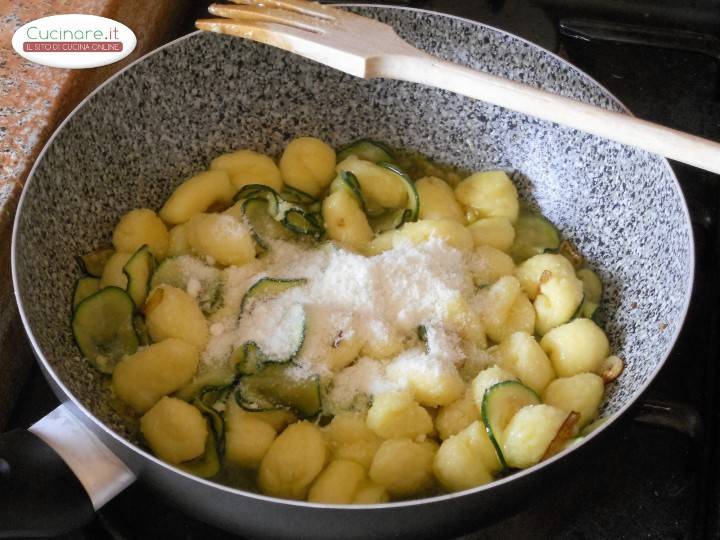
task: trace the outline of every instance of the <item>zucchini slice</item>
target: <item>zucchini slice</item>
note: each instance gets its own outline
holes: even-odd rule
[[[84,255],[76,257],[76,260],[81,271],[90,276],[100,278],[107,262],[114,253],[113,248],[101,248]]]
[[[295,411],[302,417],[310,417],[316,415],[321,409],[320,384],[319,376],[315,375],[299,379],[289,374],[289,370],[297,366],[290,363],[284,364],[269,364],[264,366],[262,370],[254,374],[241,377],[235,393],[235,398],[238,404],[243,408],[250,411],[260,411],[289,408]]]
[[[99,290],[100,279],[93,277],[82,277],[77,280],[73,296],[73,310],[75,310],[82,300],[95,293]]]
[[[303,285],[308,281],[304,278],[294,279],[266,278],[262,278],[251,286],[245,294],[241,302],[240,311],[241,316],[251,306],[251,302],[264,300],[278,295],[297,286]]]
[[[367,213],[367,205],[359,182],[355,174],[350,171],[340,171],[336,179],[331,186],[331,190],[346,189],[355,197],[362,210]]]
[[[280,193],[280,197],[289,202],[299,204],[311,204],[317,202],[317,199],[311,195],[299,190],[286,185],[285,185]]]
[[[220,472],[221,466],[221,457],[224,453],[224,421],[219,413],[200,399],[196,399],[192,402],[201,412],[206,419],[208,424],[209,430],[204,453],[199,457],[193,460],[179,464],[178,466],[181,470],[202,478],[210,478],[215,476]]]
[[[369,219],[369,222],[374,232],[378,234],[401,227],[408,219],[411,210],[405,209],[397,209],[383,214],[377,217]]]
[[[583,268],[577,272],[577,276],[583,283],[584,298],[579,309],[579,317],[591,318],[595,315],[602,299],[603,290],[603,286],[602,282],[595,272],[587,268]]]
[[[181,255],[181,256],[165,259],[157,268],[153,274],[150,284],[151,290],[160,285],[166,284],[186,291],[190,280],[193,276],[200,281],[200,290],[197,297],[201,309],[205,315],[210,315],[222,306],[222,272],[214,267],[206,264],[199,259],[190,255]]]
[[[395,209],[387,211],[379,216],[371,217],[369,221],[372,228],[376,233],[381,233],[388,230],[399,228],[406,222],[417,221],[419,215],[420,201],[418,194],[413,181],[403,170],[393,163],[383,162],[379,162],[377,165],[387,169],[396,174],[402,180],[408,196],[408,202],[406,208]]]
[[[410,177],[408,174],[395,164],[387,162],[379,162],[378,165],[385,168],[398,175],[402,180],[408,195],[408,200],[407,209],[410,213],[405,221],[417,221],[419,215],[420,201],[419,195],[415,187],[414,181]]]
[[[189,402],[200,396],[205,396],[208,392],[225,388],[232,386],[235,380],[236,376],[233,372],[227,369],[219,369],[206,372],[193,378],[193,380],[174,394],[176,398]]]
[[[313,237],[318,240],[324,233],[324,229],[319,223],[317,219],[314,215],[297,209],[291,209],[286,212],[284,217],[281,222],[286,228],[296,233]]]
[[[124,355],[134,354],[138,347],[138,339],[133,324],[134,302],[124,289],[112,286],[104,288],[88,297],[78,304],[72,320],[73,335],[82,355],[102,373],[111,374],[115,366]]]
[[[231,357],[231,365],[235,366],[236,371],[243,375],[250,375],[255,374],[263,370],[265,366],[273,364],[287,364],[291,362],[296,358],[303,346],[307,332],[307,325],[305,309],[301,306],[297,305],[293,307],[300,310],[300,319],[297,324],[293,329],[289,341],[294,344],[288,354],[282,357],[274,357],[267,354],[253,341],[248,341],[234,351]],[[287,315],[292,317],[292,313],[290,310]]]
[[[502,453],[501,446],[504,439],[504,431],[515,413],[524,406],[540,404],[540,398],[533,390],[517,381],[512,380],[498,383],[490,387],[485,391],[482,402],[481,411],[482,418],[487,433],[495,449],[503,469],[508,469],[507,464]]]
[[[136,251],[128,261],[123,268],[123,272],[127,277],[127,291],[137,307],[141,307],[144,304],[150,289],[151,278],[155,268],[155,259],[148,246],[144,244]]]
[[[283,364],[288,359],[279,359],[275,360],[265,354],[257,344],[253,341],[248,341],[234,351],[231,357],[231,364],[235,366],[237,373],[244,375],[251,375],[256,373],[262,369],[264,365],[275,361]]]
[[[424,347],[425,353],[429,354],[430,351],[429,348],[427,331],[427,327],[424,325],[419,325],[416,330],[417,335],[418,339],[422,342]]]
[[[282,198],[275,190],[268,186],[252,184],[243,187],[235,196],[235,201],[259,198],[266,200],[268,204],[267,209],[269,215],[275,220],[291,231],[299,234],[311,236],[318,239],[325,233],[322,224],[321,214],[314,210],[317,206],[316,202],[305,205],[291,202]],[[309,206],[313,207],[312,211]]]
[[[515,225],[516,236],[509,253],[517,264],[534,256],[549,251],[556,251],[560,245],[560,236],[558,231],[554,225],[539,213],[521,213]]]
[[[269,202],[264,198],[251,198],[245,200],[242,205],[242,210],[252,230],[255,241],[263,250],[268,250],[270,247],[265,238],[288,240],[292,238],[293,234],[270,216],[268,209]]]
[[[149,335],[149,332],[143,316],[136,314],[133,318],[133,324],[135,331],[139,341],[139,345],[144,346],[150,345],[152,341]]]
[[[339,150],[337,156],[338,163],[350,156],[354,155],[361,159],[375,163],[382,162],[392,162],[396,160],[392,150],[385,143],[367,138],[362,138],[352,142]]]

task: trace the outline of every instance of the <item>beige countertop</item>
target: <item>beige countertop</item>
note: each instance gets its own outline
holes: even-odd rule
[[[177,35],[179,28],[187,16],[189,0],[0,0],[0,431],[5,424],[32,361],[28,349],[13,297],[10,270],[10,242],[15,209],[24,182],[38,154],[58,124],[89,92],[119,69]],[[120,62],[99,68],[71,70],[46,67],[27,61],[15,53],[11,46],[12,35],[17,28],[37,18],[64,13],[78,13],[98,15],[118,20],[132,29],[138,38],[137,47],[129,57]]]

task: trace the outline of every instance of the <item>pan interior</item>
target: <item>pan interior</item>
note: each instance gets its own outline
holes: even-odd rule
[[[276,49],[225,36],[197,33],[159,51],[119,75],[93,95],[65,124],[41,157],[27,188],[18,221],[15,251],[17,293],[34,338],[49,367],[83,405],[118,433],[137,443],[132,422],[117,412],[104,379],[80,358],[70,331],[70,307],[73,284],[79,276],[73,257],[109,241],[112,228],[122,214],[136,207],[158,208],[179,182],[204,168],[217,154],[245,147],[277,155],[291,138],[302,135],[318,136],[336,147],[362,135],[382,140],[393,146],[418,150],[438,160],[471,169],[501,168],[515,174],[521,194],[559,226],[580,248],[606,285],[602,317],[614,349],[626,362],[626,370],[610,391],[603,414],[613,413],[635,398],[663,363],[681,326],[692,283],[692,236],[684,201],[667,163],[646,153],[442,91],[399,82],[359,80]],[[392,25],[404,39],[435,55],[619,111],[620,105],[594,82],[553,55],[499,31],[456,18],[403,9],[365,8],[361,10]]]

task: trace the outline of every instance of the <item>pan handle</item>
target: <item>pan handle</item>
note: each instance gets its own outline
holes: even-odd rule
[[[94,512],[133,482],[136,478],[133,472],[121,461],[86,427],[72,413],[68,406],[62,404],[27,430],[18,429],[0,435],[0,538],[59,535],[77,529],[92,520]]]

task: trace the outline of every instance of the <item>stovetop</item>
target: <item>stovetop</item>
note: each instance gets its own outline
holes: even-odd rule
[[[696,285],[684,330],[667,364],[634,411],[609,429],[588,453],[587,465],[569,477],[555,479],[521,511],[503,522],[467,535],[464,540],[508,538],[523,539],[720,538],[720,444],[716,408],[720,380],[716,364],[720,358],[719,312],[720,284],[719,229],[720,177],[673,163],[691,211],[696,243]],[[720,141],[720,3],[713,0],[427,0],[409,4],[470,18],[507,30],[560,54],[595,78],[623,101],[638,116]],[[91,525],[62,539],[237,538],[182,514],[140,481],[103,508]],[[11,423],[24,428],[58,404],[36,368],[24,391]],[[208,2],[199,2],[185,29],[190,32],[193,18],[203,16]]]

